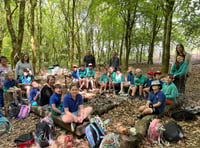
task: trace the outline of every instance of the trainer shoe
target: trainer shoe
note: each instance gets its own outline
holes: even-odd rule
[[[76,123],[74,122],[72,122],[71,125],[71,131],[74,132],[76,127]]]

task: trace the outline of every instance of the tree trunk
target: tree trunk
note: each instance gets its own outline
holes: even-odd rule
[[[32,56],[32,62],[33,70],[36,74],[36,54],[35,39],[35,22],[34,18],[35,14],[35,9],[37,2],[37,0],[30,0],[30,26],[31,40]]]
[[[12,68],[14,67],[20,58],[21,53],[21,49],[23,41],[24,28],[24,24],[25,16],[24,18],[25,8],[26,0],[22,0],[18,2],[20,3],[19,16],[18,29],[17,36],[16,33],[13,26],[14,26],[12,20],[12,15],[17,8],[18,8],[18,4],[16,4],[16,8],[11,12],[10,4],[11,0],[4,0],[6,13],[6,19],[8,28],[11,38],[12,47],[13,49],[11,53],[11,60],[12,58],[11,62]],[[17,1],[16,3],[18,3]]]
[[[124,42],[124,35],[123,33],[121,41],[120,52],[119,56],[120,64],[122,64],[122,54]]]
[[[0,6],[1,11],[0,9],[1,15],[1,19],[0,17],[1,21],[0,19],[1,24],[0,29],[0,55],[1,55],[3,43],[3,41],[5,29],[4,24],[5,26],[5,17],[4,16],[5,12],[3,8],[1,7]],[[2,6],[2,5],[1,4],[1,6]]]
[[[166,3],[164,7],[165,7],[164,10],[164,15],[165,21],[164,28],[163,45],[162,63],[161,71],[164,73],[168,73],[169,66],[170,52],[170,45],[171,35],[172,25],[173,9],[175,2],[175,0],[165,0],[165,4]]]
[[[38,55],[39,61],[39,68],[38,72],[42,71],[41,70],[42,58],[41,59],[42,55],[42,0],[40,0],[39,5],[39,19],[38,32],[39,32],[38,35],[39,39],[38,37],[39,42],[38,40],[39,53],[38,51],[39,57]]]

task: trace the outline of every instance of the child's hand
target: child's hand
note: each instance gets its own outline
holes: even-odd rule
[[[74,115],[74,122],[77,123],[78,121],[78,117]]]
[[[40,90],[39,92],[38,90],[36,95],[40,95]]]
[[[137,79],[139,78],[134,78],[135,81],[139,80]]]

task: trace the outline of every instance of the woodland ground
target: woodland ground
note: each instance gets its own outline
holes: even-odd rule
[[[114,132],[120,135],[122,131],[134,126],[137,121],[138,107],[146,102],[137,100],[132,101],[127,99],[128,100],[117,107],[102,115],[101,118],[104,120],[109,118],[111,121],[107,126],[108,132]],[[29,117],[23,120],[17,119],[10,121],[13,127],[11,132],[0,137],[0,148],[9,148],[16,147],[14,143],[14,139],[18,137],[19,135],[27,133],[35,130],[35,125],[42,118],[38,116],[31,113]],[[186,137],[181,144],[171,143],[169,147],[173,147],[174,148],[178,147],[183,148],[200,148],[200,129],[199,131],[200,125],[200,116],[197,116],[197,120],[189,122],[178,122],[178,124],[182,126]],[[200,105],[200,74],[199,76],[200,70],[200,65],[193,65],[193,70],[192,74],[187,81],[186,90],[187,102],[183,104],[183,105],[180,109],[186,106],[195,106]],[[150,66],[145,64],[138,65],[133,65],[135,68],[140,67],[145,73],[149,70],[155,71],[160,69],[160,65],[154,65]],[[75,147],[80,148],[85,148],[89,147],[87,143],[84,139],[79,139],[75,138]],[[56,126],[56,134],[54,137],[54,139],[61,135],[65,135],[65,131]],[[140,145],[141,148],[145,148],[152,147],[147,141],[145,138]],[[166,116],[162,120],[164,123],[172,119]],[[158,146],[153,146],[154,148]],[[54,146],[51,147],[54,148]]]

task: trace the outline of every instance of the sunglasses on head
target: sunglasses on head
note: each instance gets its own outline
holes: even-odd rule
[[[77,68],[75,65],[73,68]]]

